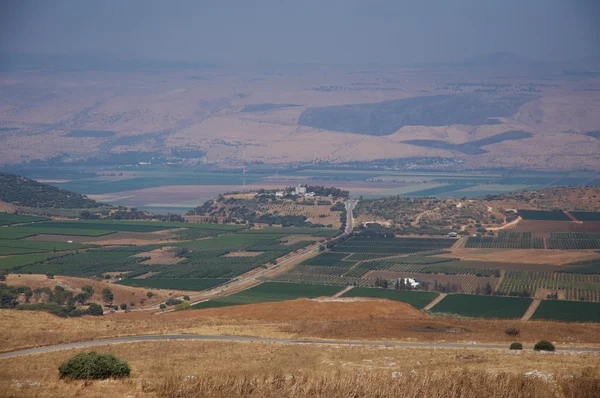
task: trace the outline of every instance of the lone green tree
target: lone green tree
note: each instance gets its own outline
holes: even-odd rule
[[[102,295],[104,302],[111,304],[114,299],[114,295],[112,291],[112,290],[107,287],[102,290]]]

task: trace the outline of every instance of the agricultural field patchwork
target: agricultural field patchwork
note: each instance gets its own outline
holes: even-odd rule
[[[319,237],[328,237],[336,235],[340,231],[335,229],[329,228],[322,228],[300,227],[263,227],[265,228],[253,229],[244,232],[250,234],[272,234],[295,235],[300,235],[304,234]]]
[[[362,237],[353,237],[331,248],[331,251],[335,252],[356,253],[385,253],[391,255],[398,255],[432,251],[436,251],[449,248],[456,243],[456,239],[442,238],[394,238]]]
[[[535,220],[558,221],[570,221],[570,218],[562,211],[550,211],[528,210],[519,210],[518,212],[521,217],[526,220]]]
[[[540,320],[548,320],[572,322],[600,322],[600,303],[594,303],[573,301],[555,300],[543,300],[540,304],[531,319]]]
[[[49,253],[38,253],[34,254],[13,255],[6,257],[0,257],[0,270],[8,270],[26,265],[45,261],[57,256],[57,254]]]
[[[550,237],[546,239],[546,244],[548,249],[574,250],[595,249],[600,249],[600,234],[595,233],[575,232],[553,232]]]
[[[228,296],[196,304],[192,308],[197,309],[220,307],[247,304],[291,300],[301,298],[314,298],[324,296],[332,296],[342,290],[343,287],[305,284],[283,283],[277,283],[267,282],[241,292]]]
[[[325,252],[303,262],[303,264],[310,265],[326,266],[343,267],[350,267],[356,263],[353,261],[345,260],[345,258],[349,256],[347,253]]]
[[[543,295],[557,294],[559,298],[570,300],[582,300],[596,302],[600,302],[600,274],[582,274],[562,272],[550,272],[515,270],[508,270],[505,274],[504,278],[497,291],[506,295],[517,296],[529,296],[541,298],[547,298]],[[542,292],[541,297],[538,291]]]
[[[1,212],[0,213],[0,225],[9,225],[23,223],[29,223],[47,221],[50,219],[43,217],[31,216]]]
[[[378,298],[404,302],[413,306],[416,308],[421,309],[435,299],[438,295],[438,293],[432,292],[408,291],[394,290],[371,288],[366,288],[356,287],[351,289],[342,295],[344,297],[355,297]]]
[[[531,233],[525,232],[521,232],[501,231],[498,235],[498,237],[478,236],[472,236],[468,238],[465,247],[470,248],[490,248],[513,249],[544,249],[544,238],[532,237]]]
[[[458,294],[452,294],[447,296],[431,309],[432,313],[451,314],[455,314],[460,316],[484,318],[495,319],[514,319],[522,317],[532,302],[532,299],[524,298],[517,298],[490,296],[481,296]]]
[[[45,273],[50,272],[61,275],[78,276],[101,276],[107,273],[121,272],[127,279],[149,274],[151,279],[180,278],[231,278],[273,261],[289,252],[303,248],[312,242],[302,241],[287,245],[280,244],[278,239],[263,235],[240,236],[231,234],[205,240],[178,243],[173,249],[182,260],[175,264],[142,264],[148,258],[133,255],[157,249],[161,245],[136,246],[91,250],[84,253],[74,254],[50,261],[44,264],[38,264],[22,267],[19,272]],[[255,256],[232,257],[225,254],[242,251],[262,252]],[[54,242],[31,242],[29,244],[53,245]]]

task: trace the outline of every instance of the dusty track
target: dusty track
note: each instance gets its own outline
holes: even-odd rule
[[[332,340],[298,339],[266,338],[255,337],[235,336],[220,336],[189,334],[169,334],[165,335],[152,335],[125,337],[49,346],[4,353],[0,353],[0,358],[5,358],[63,350],[125,343],[132,342],[143,342],[163,340],[195,340],[241,342],[294,344],[314,344],[331,345],[354,346],[380,346],[387,347],[438,348],[479,349],[483,350],[502,349],[507,349],[507,345],[491,344],[462,344],[458,343],[446,344],[395,342],[365,341]],[[600,348],[582,347],[559,348],[556,350],[567,351],[590,352],[600,352]],[[524,346],[525,349],[533,349],[533,346]]]

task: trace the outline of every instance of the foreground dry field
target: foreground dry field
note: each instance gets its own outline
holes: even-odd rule
[[[434,317],[423,313],[406,304],[387,300],[370,299],[331,301],[301,299],[292,301],[174,312],[157,315],[140,311],[110,314],[102,317],[60,318],[46,313],[22,311],[0,310],[0,351],[8,351],[39,346],[122,336],[145,334],[170,334],[187,333],[292,338],[307,338],[421,342],[501,343],[508,345],[514,340],[503,332],[508,328],[515,327],[521,330],[520,342],[531,344],[541,339],[547,339],[562,347],[582,345],[600,346],[600,324],[584,324],[532,321],[469,320],[446,317]]]
[[[292,396],[306,397],[391,396],[426,397],[458,396],[465,397],[560,397],[565,396],[592,397],[599,387],[600,354],[513,352],[501,350],[441,349],[291,345],[271,343],[246,343],[172,341],[168,342],[130,343],[99,347],[97,351],[114,353],[131,364],[132,374],[129,379],[84,382],[59,380],[57,369],[60,363],[80,350],[70,350],[4,359],[0,359],[1,368],[9,371],[0,371],[0,388],[3,396],[24,397],[84,396],[89,397],[122,396],[173,397],[221,396],[252,396],[269,397]],[[524,374],[535,371],[533,376]]]

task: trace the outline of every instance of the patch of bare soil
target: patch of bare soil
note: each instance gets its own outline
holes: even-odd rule
[[[265,253],[263,252],[255,251],[257,252],[238,251],[240,252],[230,252],[224,255],[223,257],[255,257],[259,255]]]
[[[181,257],[177,257],[175,252],[171,251],[172,247],[163,247],[151,251],[136,253],[133,257],[143,258],[150,257],[149,259],[142,262],[141,264],[175,264],[185,259]]]
[[[280,241],[282,245],[289,245],[297,243],[301,241],[313,241],[317,240],[313,237],[306,235],[290,235],[283,238]]]
[[[135,277],[132,279],[145,279],[157,274],[161,273],[159,272],[149,272]]]
[[[563,250],[525,249],[481,249],[462,248],[458,249],[453,249],[451,253],[438,255],[442,257],[460,258],[462,260],[468,260],[494,262],[557,265],[563,265],[572,262],[596,259],[600,258],[599,254],[591,250],[585,251]]]
[[[16,207],[10,204],[3,201],[0,201],[0,212],[14,212],[16,209]]]

